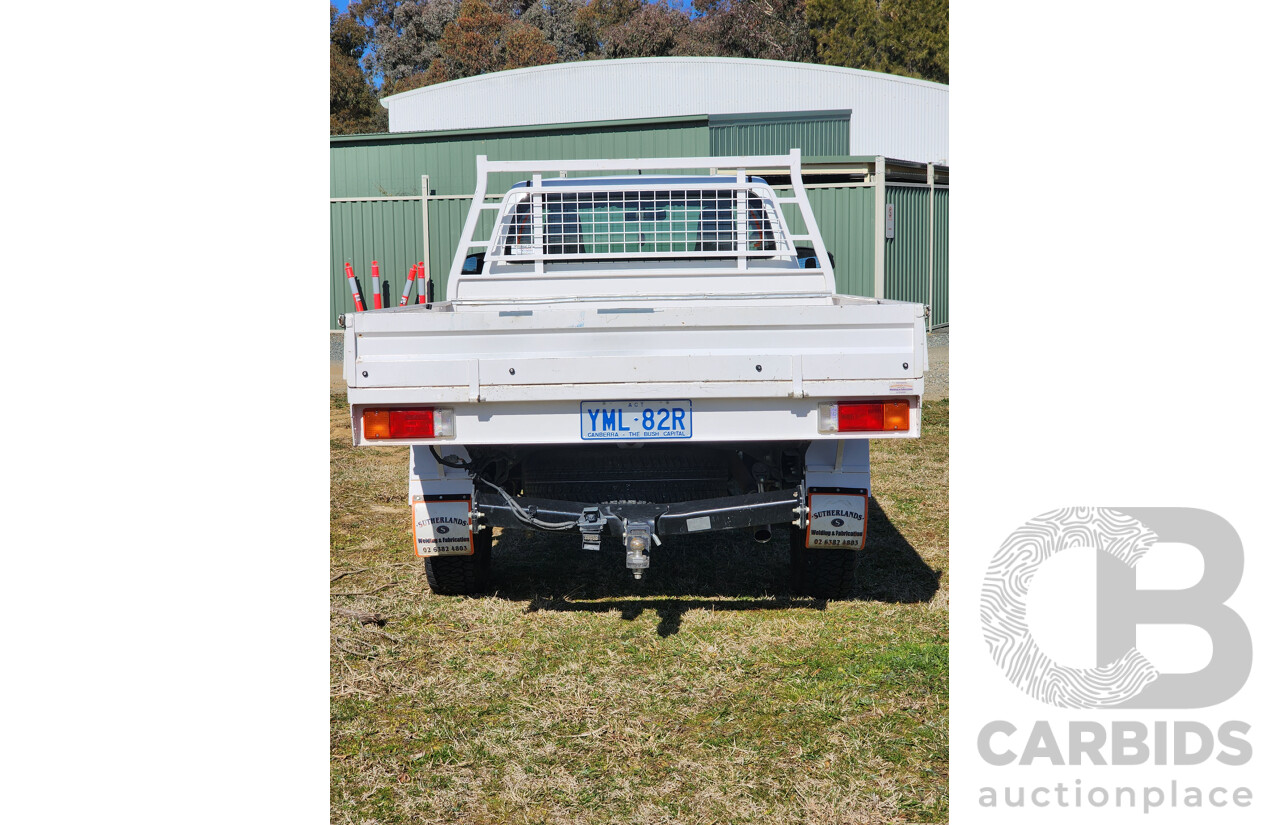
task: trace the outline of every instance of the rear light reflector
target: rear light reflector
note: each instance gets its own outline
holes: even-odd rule
[[[841,432],[854,431],[882,431],[884,424],[884,413],[883,404],[875,403],[858,403],[854,404],[836,404],[837,431]]]
[[[857,432],[907,431],[910,427],[909,403],[904,401],[877,402],[845,402],[820,404],[818,408],[818,428],[820,433]]]
[[[910,429],[909,403],[905,402],[886,402],[884,406],[884,414],[883,431],[905,431]]]
[[[456,435],[453,409],[447,408],[414,408],[410,409],[370,408],[362,412],[363,433],[366,440],[451,438]]]

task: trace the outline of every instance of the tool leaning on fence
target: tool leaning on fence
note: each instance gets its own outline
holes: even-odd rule
[[[418,269],[418,265],[416,264],[411,267],[398,306],[407,306],[410,295],[417,277]]]
[[[432,285],[427,278],[423,260],[410,267],[398,306],[407,306],[416,282],[418,293],[416,303],[430,305],[432,301]],[[356,313],[368,310],[364,301],[362,288],[350,262],[344,262],[345,273],[351,292]],[[379,265],[376,260],[371,262],[371,280],[374,293],[373,309],[382,309],[384,303],[382,294],[383,284],[380,278]],[[389,294],[386,300],[387,307],[391,307]]]
[[[345,263],[345,272],[352,295],[356,312],[363,312],[365,308],[363,302],[358,281],[355,276],[351,264],[348,262]]]
[[[379,263],[375,260],[371,262],[371,280],[374,291],[374,309],[383,309],[382,294],[382,287],[379,275]]]

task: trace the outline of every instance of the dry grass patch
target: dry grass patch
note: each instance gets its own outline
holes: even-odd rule
[[[573,538],[511,531],[494,538],[494,590],[482,599],[432,595],[411,547],[405,448],[351,449],[345,398],[332,397],[331,554],[333,605],[386,618],[382,626],[335,613],[332,628],[332,820],[343,823],[511,822],[516,823],[674,822],[869,823],[947,820],[947,401],[927,404],[924,439],[874,443],[871,545],[862,560],[855,600],[828,603],[786,598],[786,536],[764,546],[733,534],[694,537],[659,548],[644,582],[636,584],[623,567],[621,547],[585,554]]]

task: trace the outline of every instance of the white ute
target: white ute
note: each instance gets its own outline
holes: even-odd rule
[[[578,533],[587,551],[620,539],[627,567],[639,579],[654,555],[678,551],[684,534],[740,529],[767,543],[774,525],[790,531],[793,592],[837,599],[852,585],[856,555],[865,545],[870,483],[869,438],[918,438],[927,356],[923,305],[835,294],[834,272],[802,184],[799,149],[781,156],[497,162],[477,157],[477,187],[449,275],[446,302],[345,314],[345,370],[355,445],[407,445],[415,548],[436,593],[471,594],[487,588],[493,527]],[[485,201],[493,173],[526,176],[498,200]],[[492,225],[487,238],[475,240],[477,228]],[[711,176],[669,174],[711,169]]]

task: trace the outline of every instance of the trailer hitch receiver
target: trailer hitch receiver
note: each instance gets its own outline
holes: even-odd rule
[[[649,567],[649,551],[653,536],[653,529],[652,524],[645,522],[628,522],[626,526],[625,538],[626,556],[626,567],[631,570],[636,580],[640,580],[645,569]]]

